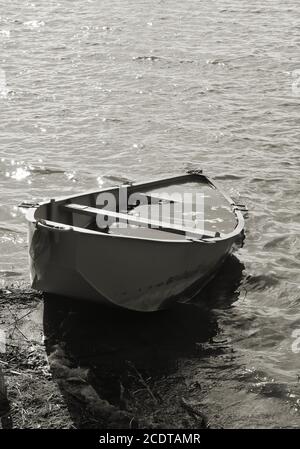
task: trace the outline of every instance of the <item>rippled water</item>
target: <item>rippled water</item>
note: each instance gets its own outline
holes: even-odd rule
[[[242,1],[228,0],[179,2],[175,0],[153,2],[146,0],[29,1],[13,0],[0,3],[0,184],[1,188],[0,221],[1,281],[3,285],[27,279],[26,226],[22,215],[15,206],[24,199],[39,199],[116,183],[121,176],[134,180],[177,173],[190,161],[216,178],[235,199],[246,203],[250,211],[247,223],[246,245],[237,255],[245,267],[238,293],[230,306],[219,301],[213,305],[222,336],[242,358],[245,371],[245,384],[271,385],[266,396],[265,415],[273,413],[276,424],[283,403],[291,406],[285,424],[297,421],[300,392],[298,381],[300,353],[294,336],[300,327],[299,240],[299,101],[300,95],[295,88],[295,70],[299,69],[299,3],[295,0]],[[276,398],[275,406],[269,397]]]

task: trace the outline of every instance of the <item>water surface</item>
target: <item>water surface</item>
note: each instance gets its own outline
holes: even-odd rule
[[[23,200],[40,199],[116,184],[120,178],[139,180],[178,173],[189,162],[215,177],[235,200],[246,203],[250,211],[246,226],[246,245],[238,253],[239,260],[244,265],[243,276],[235,295],[222,301],[222,293],[210,299],[219,328],[219,336],[238,356],[243,376],[238,388],[233,377],[228,389],[228,399],[236,394],[236,409],[248,416],[263,416],[268,425],[297,425],[300,396],[298,380],[300,355],[293,333],[300,328],[299,247],[299,97],[293,88],[293,74],[299,67],[299,3],[294,0],[243,1],[229,0],[179,2],[175,0],[152,2],[148,0],[30,1],[13,0],[0,3],[0,189],[0,269],[2,286],[27,282],[26,224],[16,205]],[[224,388],[221,382],[215,389]]]

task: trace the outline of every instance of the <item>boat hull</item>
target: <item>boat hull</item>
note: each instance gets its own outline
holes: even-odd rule
[[[179,299],[183,301],[191,299],[213,275],[220,264],[231,251],[235,238],[222,239],[212,241],[161,241],[142,239],[133,239],[105,234],[82,232],[73,229],[61,230],[45,226],[38,226],[33,222],[29,222],[30,268],[32,287],[42,291],[69,297],[99,302],[138,311],[153,311],[166,308]]]

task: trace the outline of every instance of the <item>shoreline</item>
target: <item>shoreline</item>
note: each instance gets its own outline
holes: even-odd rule
[[[6,354],[1,354],[0,364],[5,380],[9,409],[6,417],[11,421],[10,425],[2,417],[2,426],[16,428],[155,428],[174,427],[202,428],[207,426],[206,417],[179,394],[184,394],[181,376],[174,374],[175,367],[172,352],[172,346],[164,349],[161,355],[157,354],[158,340],[150,348],[150,360],[144,353],[145,342],[138,343],[135,348],[131,347],[135,336],[130,335],[127,344],[117,347],[116,343],[121,344],[125,321],[128,317],[139,330],[140,315],[121,311],[104,310],[90,305],[92,312],[86,311],[86,303],[72,305],[72,301],[53,298],[43,299],[42,295],[28,288],[24,289],[5,289],[0,291],[1,326],[6,332]],[[152,333],[153,317],[143,316],[150,327],[148,331]],[[170,369],[172,373],[161,376],[158,371]],[[76,321],[85,314],[82,328]],[[148,376],[152,361],[155,372]],[[103,328],[97,336],[98,320]],[[112,341],[118,327],[121,334]],[[79,335],[83,332],[88,334],[84,339]],[[177,395],[177,407],[172,403]],[[96,312],[96,321],[90,322]],[[117,323],[111,323],[117,314]],[[169,419],[163,418],[165,414],[170,415]],[[154,360],[160,356],[162,360]]]
[[[207,304],[210,295],[216,294],[214,290],[209,294],[209,286],[198,304],[180,304],[168,311],[151,314],[101,308],[95,305],[37,293],[28,287],[0,289],[0,328],[6,331],[6,353],[0,355],[0,367],[5,379],[9,409],[2,419],[2,428],[83,429],[128,429],[133,428],[156,429],[253,428],[286,427],[287,418],[291,428],[296,427],[299,419],[291,402],[277,398],[278,384],[270,382],[257,382],[244,364],[244,359],[224,337],[220,331],[216,314]]]
[[[184,347],[193,345],[192,341],[187,341],[178,348],[178,342],[172,342],[179,317],[178,312],[172,312],[174,322],[161,336],[163,341],[153,335],[153,327],[159,319],[165,327],[170,318],[164,312],[160,317],[124,311],[102,310],[90,304],[91,311],[87,310],[85,303],[78,303],[53,297],[46,298],[29,288],[23,289],[12,288],[0,290],[1,327],[6,332],[6,353],[0,355],[0,367],[4,375],[9,409],[2,423],[2,428],[139,428],[204,428],[209,425],[206,416],[197,405],[189,402],[186,385],[187,375],[183,375],[184,365],[179,353],[184,353]],[[124,336],[128,320],[132,329]],[[167,332],[173,333],[166,342]],[[135,330],[137,339],[134,347]],[[186,320],[186,332],[189,324]]]

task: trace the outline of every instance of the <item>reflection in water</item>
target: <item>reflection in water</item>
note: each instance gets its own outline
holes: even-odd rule
[[[72,416],[77,427],[125,427],[134,426],[135,421],[146,422],[147,426],[190,426],[177,410],[176,397],[187,389],[185,375],[181,368],[182,359],[187,363],[196,363],[210,354],[214,355],[215,348],[205,348],[205,344],[212,341],[218,331],[218,324],[210,306],[229,307],[238,297],[237,289],[242,277],[243,265],[234,257],[230,257],[213,282],[190,304],[179,304],[169,310],[147,314],[103,307],[90,303],[74,301],[46,294],[44,309],[44,329],[47,351],[53,376],[58,381]],[[155,414],[159,410],[167,416],[169,421],[159,419]],[[173,406],[174,413],[170,410]]]

